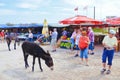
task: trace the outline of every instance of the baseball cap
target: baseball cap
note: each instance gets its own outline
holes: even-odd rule
[[[109,33],[111,34],[115,34],[117,33],[113,30],[110,30]]]

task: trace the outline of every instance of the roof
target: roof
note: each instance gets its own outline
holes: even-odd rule
[[[0,24],[0,28],[30,28],[39,27],[43,27],[43,24],[16,24],[12,26],[9,26],[5,24]]]
[[[65,25],[57,23],[51,23],[47,25],[50,27],[68,27],[70,25],[67,24]]]

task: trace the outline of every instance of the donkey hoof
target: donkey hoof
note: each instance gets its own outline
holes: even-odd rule
[[[34,70],[31,71],[34,72]]]

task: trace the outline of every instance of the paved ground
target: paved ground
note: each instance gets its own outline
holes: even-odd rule
[[[12,44],[11,47],[12,50],[10,51],[7,50],[7,45],[3,43],[0,43],[0,80],[120,80],[120,51],[119,53],[115,53],[115,56],[113,62],[112,73],[109,75],[105,75],[107,74],[102,75],[100,74],[101,66],[101,61],[102,47],[100,46],[96,46],[95,49],[95,55],[89,55],[89,66],[85,66],[84,64],[79,64],[80,60],[80,58],[75,58],[73,57],[75,52],[76,51],[72,52],[70,50],[64,49],[57,49],[57,52],[51,53],[53,52],[50,52],[52,57],[53,57],[54,63],[54,70],[52,71],[45,65],[43,59],[42,62],[42,66],[44,71],[42,72],[40,72],[39,66],[37,61],[36,59],[35,70],[33,73],[31,70],[32,62],[32,58],[33,57],[29,56],[28,60],[30,67],[27,69],[24,68],[24,64],[23,55],[21,48],[21,46],[17,46],[17,50],[13,50],[13,46]],[[50,46],[41,46],[46,50],[50,50]]]

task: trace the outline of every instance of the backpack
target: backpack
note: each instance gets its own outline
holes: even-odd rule
[[[81,50],[82,50],[88,47],[89,43],[87,42],[89,42],[89,38],[86,36],[81,36],[79,40],[79,41],[78,45]]]

